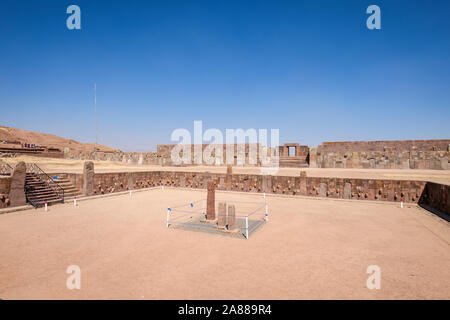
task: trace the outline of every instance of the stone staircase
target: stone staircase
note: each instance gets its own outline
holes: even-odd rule
[[[307,158],[307,156],[280,156],[279,161],[279,166],[282,167],[298,167],[302,168],[304,167],[308,167]]]
[[[81,196],[81,192],[71,183],[69,179],[68,179],[66,174],[60,174],[58,175],[53,177],[53,180],[59,184],[63,189],[65,198],[68,199],[76,197]]]
[[[46,202],[49,206],[50,205],[55,203],[64,202],[64,191],[51,183],[45,178],[40,174],[33,172],[27,172],[25,180],[25,192],[27,201],[35,207],[43,206]]]

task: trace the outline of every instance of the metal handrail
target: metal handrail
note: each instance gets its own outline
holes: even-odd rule
[[[62,200],[64,203],[64,189],[56,182],[45,172],[37,165],[34,163],[26,163],[26,172],[35,174],[39,176]]]
[[[8,163],[1,161],[0,162],[0,175],[11,175],[13,171],[13,169]]]

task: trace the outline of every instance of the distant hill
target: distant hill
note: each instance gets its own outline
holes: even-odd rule
[[[88,152],[94,150],[94,143],[84,143],[80,142],[70,139],[63,138],[52,134],[48,134],[36,132],[14,128],[4,127],[6,126],[0,126],[0,143],[4,141],[35,144],[37,145],[55,148],[62,150],[67,147],[70,151],[81,152]],[[102,151],[120,151],[107,146],[97,144],[97,150]]]

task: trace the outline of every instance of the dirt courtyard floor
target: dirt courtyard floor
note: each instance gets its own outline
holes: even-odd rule
[[[269,222],[253,233],[248,240],[207,233],[166,228],[165,224],[167,208],[205,198],[205,191],[199,191],[166,188],[138,192],[82,201],[75,207],[70,203],[51,206],[47,213],[41,208],[0,215],[0,299],[335,299],[450,299],[450,224],[414,205],[400,208],[398,204],[281,196],[269,196]],[[67,267],[75,264],[81,268],[81,290],[70,290],[66,288]],[[262,195],[225,192],[216,192],[216,199],[224,199],[228,202],[262,200]],[[369,265],[378,265],[381,271],[381,289],[370,290],[365,286],[369,276],[366,272]]]

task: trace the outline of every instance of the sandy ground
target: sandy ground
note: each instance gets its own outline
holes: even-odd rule
[[[315,177],[361,178],[376,179],[416,180],[450,184],[450,170],[427,170],[405,169],[347,169],[325,168],[280,168],[275,175],[292,176],[298,176],[301,170],[306,171],[308,176]],[[162,170],[167,171],[211,172],[226,173],[226,166],[196,166],[174,167],[151,165],[136,165],[107,161],[94,161],[95,167],[95,171],[99,173],[108,172],[152,171],[158,171]],[[51,173],[83,173],[83,161],[79,160],[57,159],[23,156],[15,158],[5,158],[2,160],[13,164],[19,161],[31,162],[35,162],[45,171]],[[233,167],[233,173],[261,174],[261,168],[255,167]]]
[[[38,209],[0,215],[0,299],[94,299],[313,299],[337,298],[350,299],[450,299],[450,231],[448,223],[415,206],[400,208],[398,204],[294,197],[268,197],[270,209],[270,221],[246,240],[211,234],[165,228],[166,207],[202,199],[206,192],[165,188],[134,193],[132,197],[125,195],[82,201],[75,208],[71,203],[52,206],[48,212]],[[381,269],[381,290],[369,290],[366,286],[368,265],[378,265]],[[81,290],[66,289],[68,265],[78,265],[81,269]],[[261,200],[261,195],[236,193],[217,192],[216,197],[233,201]]]

